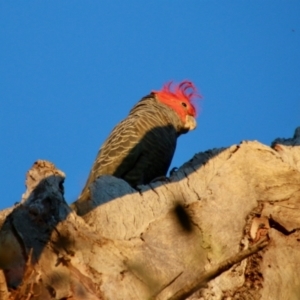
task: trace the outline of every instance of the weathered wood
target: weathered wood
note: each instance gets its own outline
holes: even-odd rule
[[[270,148],[257,142],[246,142],[226,148],[212,150],[198,154],[171,176],[170,181],[155,182],[136,191],[122,180],[109,176],[100,177],[91,187],[92,199],[79,208],[79,217],[70,209],[63,197],[64,174],[49,162],[37,161],[27,175],[27,190],[22,198],[21,203],[10,209],[0,212],[0,225],[3,220],[0,232],[0,262],[11,299],[78,299],[166,299],[174,297],[184,290],[186,294],[197,289],[198,276],[208,276],[212,270],[218,270],[224,261],[268,236],[270,240],[266,248],[239,263],[209,282],[206,287],[195,292],[189,299],[298,299],[300,292],[300,277],[299,273],[300,259],[300,129],[297,129],[293,139],[276,139]],[[8,295],[0,273],[0,294]]]

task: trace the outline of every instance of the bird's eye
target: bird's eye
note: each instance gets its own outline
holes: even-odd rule
[[[183,102],[180,104],[184,107],[187,107],[187,104],[184,102]]]

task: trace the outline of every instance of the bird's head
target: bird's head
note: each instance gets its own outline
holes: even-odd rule
[[[195,129],[197,124],[195,118],[197,115],[197,110],[194,102],[197,98],[201,98],[201,94],[198,94],[197,90],[193,83],[189,81],[183,81],[180,83],[172,86],[172,81],[164,85],[161,91],[151,91],[155,96],[157,100],[173,109],[176,112],[183,124],[183,130],[187,131]]]

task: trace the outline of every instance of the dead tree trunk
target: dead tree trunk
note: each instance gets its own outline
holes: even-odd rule
[[[272,148],[256,142],[246,142],[223,149],[217,149],[198,154],[172,175],[169,181],[153,183],[135,190],[122,180],[109,176],[100,177],[91,187],[91,200],[77,205],[77,214],[69,208],[63,197],[64,174],[48,162],[38,160],[27,174],[27,190],[19,204],[12,208],[0,212],[1,227],[0,236],[0,299],[162,299],[224,299],[300,299],[300,128],[298,128],[293,139],[275,141]]]

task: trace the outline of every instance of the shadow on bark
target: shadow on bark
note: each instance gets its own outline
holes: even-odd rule
[[[37,161],[28,172],[26,181],[27,191],[23,196],[21,203],[16,205],[4,221],[0,231],[0,267],[4,272],[8,288],[17,288],[21,283],[28,271],[28,265],[35,265],[38,261],[44,249],[49,241],[53,241],[53,235],[56,231],[56,237],[53,245],[59,253],[59,249],[67,250],[73,242],[72,237],[68,236],[62,236],[56,229],[57,225],[61,222],[65,220],[72,211],[66,202],[63,195],[63,189],[64,175],[61,171],[57,170],[53,164],[45,161]],[[108,176],[108,182],[103,184],[99,187],[97,184],[102,178],[91,184],[91,189],[93,189],[92,198],[88,200],[89,204],[84,203],[80,215],[85,215],[98,206],[129,194],[140,193],[144,193],[153,189],[151,184],[138,187],[138,190],[134,189],[121,179],[117,179],[109,180]],[[225,149],[208,151],[195,155],[192,160],[176,171],[172,173],[171,178],[167,181],[155,182],[155,188],[173,182],[179,181],[195,171]],[[174,208],[169,212],[174,213],[175,219],[182,228],[187,234],[192,231],[192,223],[191,218],[183,204],[175,199]],[[97,199],[105,191],[107,196],[106,199],[99,201]],[[126,157],[123,163],[128,165],[128,160]],[[147,134],[158,134],[156,132]],[[63,263],[63,260],[56,263]],[[127,156],[130,157],[131,153]]]
[[[56,229],[57,224],[66,219],[71,210],[65,201],[63,195],[63,185],[64,177],[57,175],[53,175],[42,179],[38,182],[29,195],[27,199],[23,199],[21,203],[16,205],[12,211],[6,218],[0,230],[0,267],[4,272],[8,286],[15,289],[21,282],[26,272],[26,264],[36,264],[43,250],[49,241],[51,236]],[[67,248],[67,244],[70,243],[69,237],[60,236],[57,231],[56,248]],[[42,165],[47,168],[47,165],[54,166],[50,163],[40,161],[36,162],[31,170],[39,168]],[[38,179],[39,175],[43,176],[37,172],[34,181]],[[30,177],[30,170],[26,176]],[[29,178],[27,181],[33,178]]]

